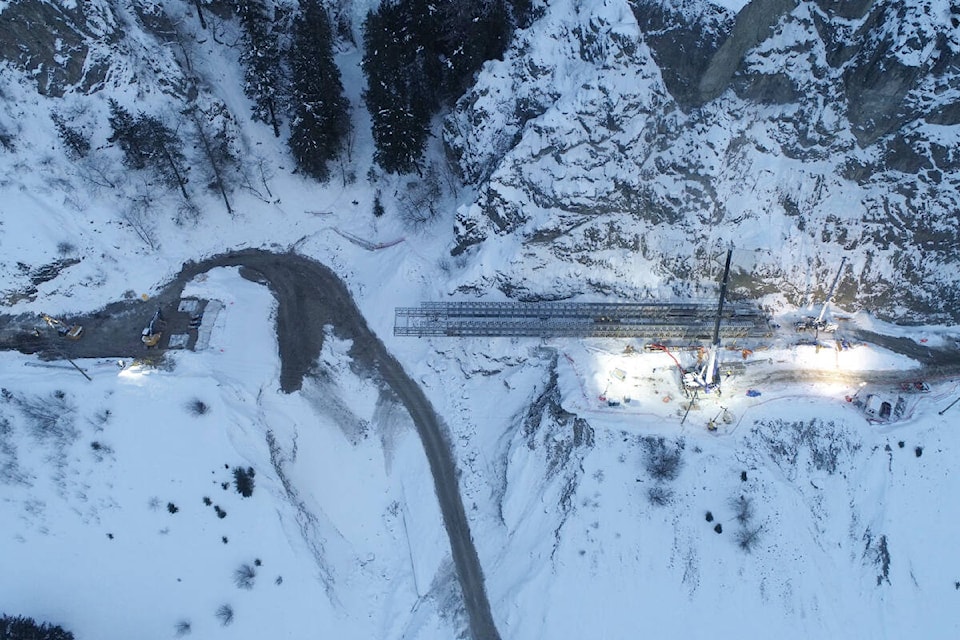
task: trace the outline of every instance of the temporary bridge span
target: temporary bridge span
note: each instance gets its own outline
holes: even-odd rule
[[[717,320],[717,304],[708,302],[664,303],[653,302],[647,303],[500,302],[454,302],[423,302],[417,307],[397,307],[395,314],[394,335],[423,337],[436,336],[463,337],[474,336],[581,337],[630,337],[656,339],[708,340],[714,337]],[[723,308],[718,336],[728,339],[769,335],[770,329],[767,318],[757,307],[743,304],[729,304]]]

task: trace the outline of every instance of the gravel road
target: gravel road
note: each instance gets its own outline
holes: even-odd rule
[[[38,354],[43,359],[162,356],[162,350],[146,352],[140,341],[140,333],[158,306],[163,307],[165,315],[174,310],[186,283],[198,275],[218,266],[240,266],[242,276],[268,286],[278,300],[277,332],[281,362],[280,387],[288,393],[301,389],[303,378],[313,367],[323,346],[324,326],[331,325],[338,336],[352,341],[351,357],[362,367],[390,387],[411,415],[421,440],[431,470],[474,640],[496,640],[500,637],[492,618],[482,571],[459,490],[458,475],[446,429],[421,389],[408,375],[366,323],[344,283],[326,266],[292,253],[277,254],[258,250],[248,250],[214,257],[199,263],[188,262],[175,279],[157,296],[148,301],[132,300],[116,303],[88,316],[71,316],[68,320],[85,325],[85,333],[81,341],[67,341],[45,328],[36,336],[37,319],[32,316],[0,316],[0,348]]]

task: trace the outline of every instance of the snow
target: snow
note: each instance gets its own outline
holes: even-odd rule
[[[276,387],[279,370],[272,318],[273,299],[266,288],[241,279],[235,269],[215,269],[186,288],[185,294],[223,302],[207,351],[174,353],[169,369],[132,363],[119,370],[115,362],[79,361],[95,380],[89,384],[74,371],[23,367],[34,359],[11,353],[0,354],[5,388],[12,396],[0,406],[0,415],[13,432],[5,435],[16,449],[20,483],[5,473],[2,526],[2,562],[13,579],[0,583],[5,609],[64,623],[80,637],[129,638],[153,628],[158,636],[184,619],[203,637],[302,637],[316,629],[337,629],[338,637],[396,637],[405,619],[395,617],[423,597],[447,552],[437,504],[422,496],[432,496],[432,479],[409,420],[389,407],[367,381],[351,374],[343,345],[331,339],[321,359],[337,381],[336,396],[323,389],[315,397],[283,396]],[[369,431],[391,430],[389,449],[377,438],[360,435],[352,442],[341,428],[351,417],[326,414],[315,405],[329,402],[343,396]],[[57,413],[63,436],[44,435],[23,408],[23,402],[42,402],[62,391],[64,410]],[[244,499],[233,489],[231,468],[250,466],[256,470],[254,496]],[[261,561],[253,590],[238,589],[232,582],[236,567]],[[267,432],[275,439],[296,499],[287,492],[272,462]],[[418,622],[427,637],[450,637],[435,613]],[[235,623],[222,629],[213,614],[223,602],[234,607]],[[202,416],[190,410],[195,399],[207,405]],[[117,610],[137,611],[139,615],[114,618]],[[223,508],[227,517],[218,519],[213,506]],[[179,509],[169,514],[168,501]]]
[[[598,248],[594,265],[550,260],[506,234],[472,255],[450,258],[452,211],[473,206],[473,193],[447,193],[439,216],[419,226],[403,223],[397,198],[410,178],[366,177],[373,151],[360,97],[359,53],[348,47],[338,56],[357,119],[351,181],[337,174],[328,186],[306,183],[284,166],[269,179],[272,199],[238,190],[235,219],[208,197],[200,221],[177,225],[171,206],[148,219],[161,250],[150,250],[117,215],[143,187],[129,174],[116,192],[92,185],[89,166],[64,160],[47,113],[61,107],[103,139],[103,106],[73,94],[56,103],[39,96],[15,73],[1,75],[0,126],[18,134],[16,153],[0,153],[0,274],[4,298],[29,284],[18,262],[33,268],[63,257],[83,257],[29,297],[8,301],[3,313],[89,311],[126,296],[154,295],[186,261],[249,246],[301,253],[326,263],[344,278],[368,322],[426,393],[448,429],[496,623],[504,638],[669,637],[957,637],[960,629],[955,612],[960,554],[953,543],[960,478],[952,471],[960,446],[953,419],[960,406],[938,415],[960,392],[957,379],[933,379],[931,393],[913,396],[902,421],[873,425],[845,398],[870,391],[893,393],[890,385],[859,386],[867,372],[910,375],[920,364],[877,346],[859,345],[844,351],[774,342],[744,358],[739,350],[723,351],[721,362],[745,366],[685,417],[676,366],[667,355],[609,340],[415,339],[392,337],[393,308],[427,300],[503,296],[492,284],[510,273],[534,291],[561,291],[572,282],[628,272],[636,288],[669,298],[672,289],[631,250]],[[429,466],[410,418],[391,396],[351,369],[349,343],[327,332],[318,376],[293,395],[279,393],[274,299],[266,288],[241,278],[236,269],[215,269],[190,283],[183,294],[221,303],[204,349],[169,354],[166,366],[91,360],[78,362],[94,380],[13,352],[0,354],[0,556],[2,610],[62,624],[81,638],[167,637],[185,620],[199,638],[452,638],[466,627]],[[736,228],[737,264],[749,265],[762,250],[815,254],[784,217],[756,209],[767,194],[783,193],[851,219],[859,216],[863,192],[833,188],[823,201],[810,185],[808,166],[778,155],[778,141],[759,124],[754,132],[771,150],[728,167],[720,153],[735,135],[721,117],[703,131],[715,149],[677,148],[731,181],[729,212],[765,222]],[[521,151],[540,153],[606,98],[660,91],[656,69],[637,65],[612,88],[594,65],[556,62],[566,44],[536,37],[530,57],[576,90],[549,104],[541,120],[521,132]],[[960,327],[894,327],[860,311],[849,322],[859,327],[939,347],[955,344]],[[576,168],[547,157],[529,172],[571,197],[595,198],[602,184],[581,180]],[[656,480],[647,467],[647,450],[659,437],[670,447],[682,440],[682,466],[674,480]],[[198,43],[195,72],[207,78],[237,78],[236,62],[211,42]],[[637,34],[625,3],[580,3],[598,15],[605,34]],[[734,499],[750,496],[761,533],[753,552],[738,548]],[[258,154],[286,164],[283,147],[266,128],[244,122],[243,135]],[[245,499],[231,485],[233,467],[255,468],[255,492]],[[249,111],[238,85],[223,80],[218,95],[238,115]],[[233,573],[245,563],[257,569],[252,590],[236,587]],[[611,177],[635,168],[625,159],[621,165],[592,167],[581,175]],[[530,201],[531,230],[557,213]],[[214,614],[223,603],[234,607],[235,621],[223,628]],[[378,220],[369,215],[378,188],[389,212]],[[660,247],[682,246],[684,235],[666,229]],[[495,86],[507,66],[493,61],[484,72]],[[629,143],[643,133],[640,116],[621,137]],[[592,160],[583,146],[565,150],[586,167]],[[355,32],[370,2],[352,4]],[[134,105],[150,109],[157,94],[146,90]],[[694,364],[696,351],[676,350],[683,367]],[[504,196],[527,198],[505,180]],[[545,395],[544,409],[534,418],[529,407]],[[667,504],[653,504],[651,490],[663,490]],[[881,536],[891,559],[884,578]],[[745,1],[714,3],[737,12]]]

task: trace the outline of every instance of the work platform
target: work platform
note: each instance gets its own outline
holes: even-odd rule
[[[422,302],[419,307],[396,308],[394,336],[438,336],[616,337],[630,338],[704,340],[712,339],[718,306],[710,303],[650,303],[490,302]],[[747,305],[729,305],[724,308],[720,326],[720,337],[726,339],[764,336],[770,333],[768,320],[758,308]]]

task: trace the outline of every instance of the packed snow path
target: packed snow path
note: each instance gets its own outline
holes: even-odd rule
[[[325,266],[293,253],[278,254],[257,250],[248,250],[214,257],[199,263],[187,263],[174,281],[152,300],[117,303],[94,315],[77,320],[86,327],[84,338],[76,342],[39,336],[29,350],[45,357],[143,357],[144,349],[139,340],[145,310],[159,305],[164,308],[175,307],[187,282],[215,267],[240,266],[245,277],[268,286],[278,300],[277,331],[281,364],[280,386],[287,393],[300,390],[304,377],[319,358],[324,336],[324,327],[330,325],[338,336],[352,341],[350,355],[362,366],[382,379],[395,393],[406,408],[415,424],[429,463],[439,504],[448,535],[473,639],[478,640],[495,640],[499,638],[486,593],[483,574],[459,491],[456,466],[441,422],[423,392],[370,329],[343,282]],[[7,339],[0,341],[0,348],[22,348],[26,345]],[[0,328],[9,331],[12,323],[8,317]]]

